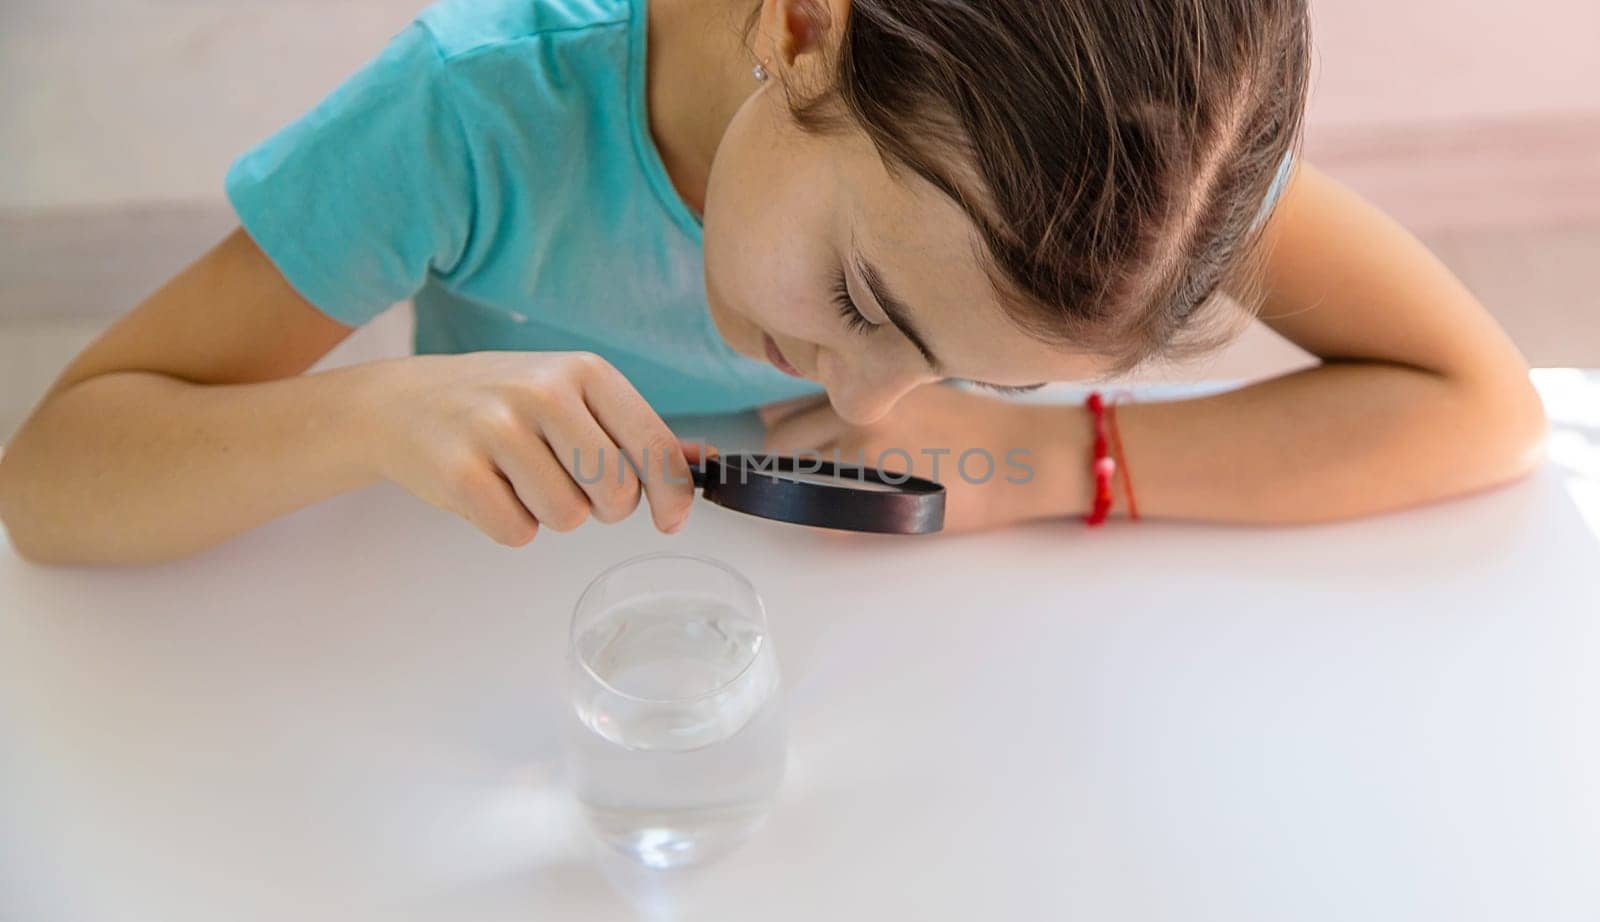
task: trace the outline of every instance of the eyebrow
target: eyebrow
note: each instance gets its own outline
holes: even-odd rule
[[[855,258],[858,272],[892,325],[898,329],[919,351],[933,372],[943,377],[945,366],[933,352],[911,319],[912,312],[906,303],[894,294],[876,268],[858,252]],[[1044,387],[1045,383],[1017,386],[998,385],[980,381],[969,381],[971,384],[1004,394],[1016,394],[1037,390]]]
[[[938,359],[912,321],[910,308],[892,292],[874,266],[858,253],[856,259],[858,269],[865,283],[893,326],[909,339],[919,351],[934,372],[942,375],[945,366]]]

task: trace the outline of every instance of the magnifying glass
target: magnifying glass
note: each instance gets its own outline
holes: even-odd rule
[[[939,483],[907,475],[887,473],[874,468],[837,465],[819,459],[759,454],[713,455],[690,467],[694,482],[707,500],[735,511],[786,523],[859,532],[890,534],[926,534],[941,531],[944,522],[945,488]]]

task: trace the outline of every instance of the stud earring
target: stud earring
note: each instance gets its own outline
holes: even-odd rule
[[[767,80],[769,75],[763,63],[759,62],[753,67],[753,75],[756,81],[763,82]]]

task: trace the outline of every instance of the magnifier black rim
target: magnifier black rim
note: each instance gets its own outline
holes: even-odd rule
[[[740,512],[794,524],[870,533],[925,534],[942,530],[946,489],[939,483],[910,475],[893,474],[868,467],[836,464],[811,457],[741,453],[708,457],[694,478],[708,500]],[[888,491],[863,490],[844,484],[787,479],[782,474],[811,474],[880,485]]]
[[[895,492],[929,494],[942,493],[946,490],[942,484],[912,475],[887,473],[875,468],[851,465],[837,465],[831,462],[796,456],[747,453],[737,453],[729,455],[718,455],[707,459],[709,463],[716,463],[726,471],[729,461],[738,460],[738,468],[759,477],[809,488],[875,495],[891,495]],[[813,481],[800,481],[771,476],[775,473],[784,474],[812,474],[874,483],[890,488],[891,492],[863,491],[839,484]],[[765,467],[751,468],[744,463],[757,457],[772,463]],[[807,461],[804,471],[799,469],[799,461]]]

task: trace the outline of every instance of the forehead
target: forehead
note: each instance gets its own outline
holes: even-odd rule
[[[843,242],[877,269],[885,284],[911,308],[912,319],[951,376],[1009,385],[1084,379],[1100,374],[1105,364],[1096,358],[1037,340],[1020,330],[1007,315],[982,263],[983,246],[973,223],[961,207],[923,179],[904,170],[891,175],[874,149],[851,144],[840,172]]]

